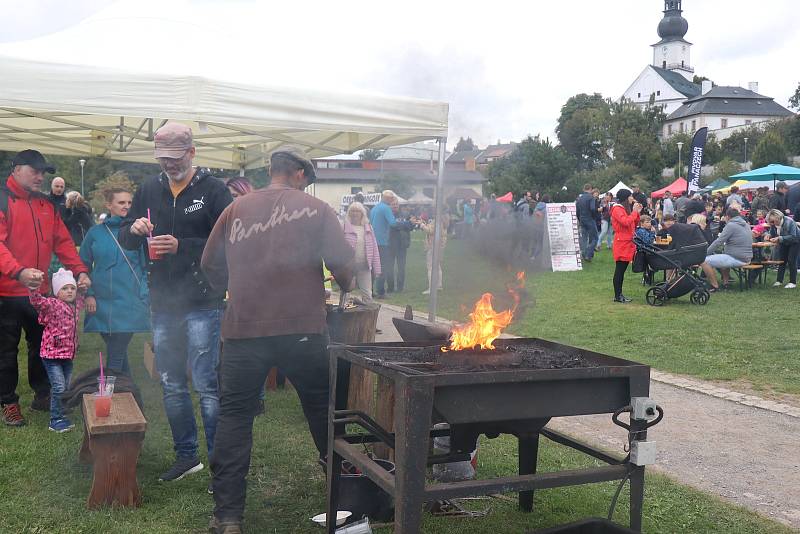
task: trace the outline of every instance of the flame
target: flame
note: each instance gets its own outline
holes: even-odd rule
[[[443,352],[450,350],[465,350],[477,347],[488,350],[495,349],[493,342],[511,322],[520,300],[518,290],[525,287],[525,272],[518,272],[516,276],[516,286],[509,285],[507,289],[514,301],[513,309],[497,312],[493,309],[492,302],[493,295],[485,292],[480,299],[476,302],[472,311],[469,315],[469,323],[454,327],[451,336],[451,342],[449,348],[442,347]]]

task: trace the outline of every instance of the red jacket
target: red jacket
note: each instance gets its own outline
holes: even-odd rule
[[[4,211],[0,208],[0,297],[28,297],[29,291],[14,278],[23,268],[35,268],[47,274],[54,252],[65,267],[72,271],[76,278],[81,273],[88,273],[86,266],[81,262],[74,243],[55,206],[42,193],[30,193],[24,189],[10,176],[5,184],[11,193],[8,199],[8,208]],[[39,291],[44,294],[49,293],[50,281],[46,277]]]
[[[636,251],[636,247],[633,241],[635,231],[640,218],[639,213],[635,212],[628,214],[626,209],[621,204],[614,204],[611,209],[611,221],[614,232],[613,251],[613,257],[615,261],[623,261],[632,262]]]

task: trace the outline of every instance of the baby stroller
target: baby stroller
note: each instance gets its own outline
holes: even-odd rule
[[[649,289],[646,294],[646,302],[653,306],[662,306],[667,300],[680,297],[690,293],[690,300],[693,304],[705,305],[711,296],[703,281],[695,275],[691,267],[700,264],[705,260],[708,244],[699,227],[695,225],[677,223],[669,229],[669,233],[672,238],[669,249],[663,250],[634,238],[640,263],[643,255],[644,265],[655,271],[670,271],[669,275],[664,282],[658,283]],[[638,263],[635,258],[634,264]]]

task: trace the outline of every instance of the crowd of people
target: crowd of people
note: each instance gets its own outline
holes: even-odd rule
[[[674,225],[697,225],[708,243],[707,257],[700,267],[705,277],[709,293],[728,288],[731,283],[730,271],[751,263],[754,252],[753,243],[764,242],[771,251],[766,259],[774,261],[777,266],[777,279],[773,286],[795,289],[797,280],[798,254],[800,250],[800,198],[791,206],[788,184],[778,181],[772,193],[767,185],[744,192],[735,186],[730,188],[729,193],[681,194],[676,198],[672,192],[666,191],[660,199],[645,195],[635,184],[631,189],[621,189],[614,195],[607,193],[601,197],[598,189],[587,183],[576,201],[581,256],[584,262],[591,262],[595,252],[601,249],[602,241],[606,239],[606,247],[612,249],[615,265],[613,278],[614,302],[627,303],[631,300],[622,293],[625,272],[637,253],[637,244],[651,245],[658,236],[669,238],[670,230]],[[652,277],[645,271],[644,283],[652,283]],[[787,271],[789,275],[789,282],[783,285]],[[717,276],[718,270],[721,275],[721,284]]]

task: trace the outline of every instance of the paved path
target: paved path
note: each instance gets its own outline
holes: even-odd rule
[[[756,511],[775,520],[800,530],[800,412],[798,408],[731,391],[703,381],[652,371],[651,395],[665,410],[665,419],[650,431],[649,438],[657,441],[658,451],[657,469],[675,479]],[[556,418],[548,426],[600,447],[621,452],[627,438],[626,432],[612,423],[609,415]],[[402,309],[383,304],[379,319],[377,341],[400,341],[399,336],[391,321],[392,316],[402,316]]]

